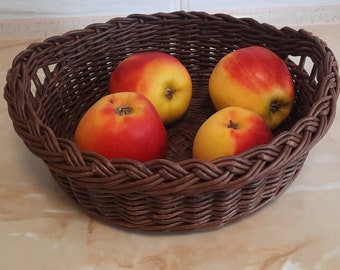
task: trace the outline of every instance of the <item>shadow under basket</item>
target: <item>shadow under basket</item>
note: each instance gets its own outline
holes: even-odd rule
[[[235,18],[225,14],[213,14],[180,11],[171,13],[136,14],[123,18],[115,18],[105,23],[92,24],[83,29],[48,38],[42,42],[33,44],[16,56],[8,73],[4,96],[8,104],[8,111],[16,131],[30,151],[44,161],[54,178],[65,193],[81,206],[91,216],[109,224],[137,230],[158,231],[179,231],[215,228],[247,216],[276,198],[289,186],[299,173],[310,149],[324,136],[334,119],[339,89],[339,78],[337,62],[332,52],[322,40],[303,30],[294,30],[288,27],[282,29],[247,18]],[[154,160],[144,163],[126,159],[108,160],[98,154],[80,152],[72,140],[75,129],[82,115],[94,102],[107,93],[108,80],[113,69],[127,56],[137,52],[157,50],[172,54],[186,66],[193,80],[193,96],[189,109],[182,119],[168,127],[168,150],[166,159]],[[233,157],[224,157],[208,162],[193,159],[191,154],[193,139],[198,128],[214,111],[208,92],[208,82],[212,69],[224,55],[236,49],[253,45],[263,46],[278,54],[287,64],[293,78],[296,96],[291,114],[274,132],[275,138],[268,144],[259,146]]]

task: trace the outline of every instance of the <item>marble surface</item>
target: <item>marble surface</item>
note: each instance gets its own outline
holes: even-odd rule
[[[142,233],[115,228],[91,219],[86,215],[63,193],[52,179],[45,165],[28,151],[14,131],[7,113],[7,105],[1,97],[0,102],[0,176],[0,269],[12,270],[17,269],[56,269],[81,270],[132,269],[136,270],[169,269],[203,270],[208,269],[277,270],[332,270],[339,269],[340,261],[340,141],[340,113],[336,116],[333,126],[323,139],[312,149],[299,176],[284,194],[272,203],[254,214],[237,222],[215,230],[191,233]],[[0,88],[4,88],[6,72],[16,54],[30,43],[42,40],[38,39],[0,39]],[[340,61],[340,24],[331,25],[302,26],[326,41]]]

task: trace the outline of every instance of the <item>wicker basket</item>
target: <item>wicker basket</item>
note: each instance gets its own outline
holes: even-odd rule
[[[223,14],[209,14],[201,12],[181,12],[146,15],[138,14],[122,18],[114,18],[106,23],[92,24],[85,28],[49,38],[42,42],[31,45],[14,59],[12,67],[8,73],[4,96],[8,103],[8,111],[16,131],[33,154],[42,159],[61,188],[91,216],[113,225],[139,230],[162,231],[189,230],[215,228],[246,216],[259,209],[280,195],[293,181],[301,169],[310,149],[321,139],[333,122],[339,90],[339,79],[337,63],[331,51],[322,40],[303,30],[296,31],[287,27],[281,29],[246,18],[239,19]],[[94,153],[81,153],[71,139],[80,118],[92,104],[106,93],[109,75],[117,64],[133,52],[157,50],[173,54],[187,67],[193,79],[193,98],[187,114],[178,122],[168,127],[169,148],[166,159],[140,163],[133,160],[121,159],[108,160]],[[264,46],[275,52],[287,62],[294,81],[296,96],[292,114],[274,131],[275,137],[271,143],[254,148],[234,157],[225,157],[209,162],[202,162],[191,158],[192,141],[199,126],[214,110],[208,95],[208,79],[213,68],[219,59],[231,50],[252,45]]]

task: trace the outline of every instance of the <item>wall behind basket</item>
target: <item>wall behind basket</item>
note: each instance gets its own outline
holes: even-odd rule
[[[289,25],[302,25],[332,23],[336,23],[340,22],[340,0],[329,0],[325,1],[319,0],[284,0],[280,1],[264,0],[255,1],[251,0],[236,1],[232,0],[146,0],[142,1],[138,0],[111,1],[103,0],[1,0],[0,5],[0,39],[13,38],[29,38],[44,37],[56,34],[61,34],[72,29],[82,28],[89,23],[105,21],[113,17],[121,16],[125,16],[132,13],[152,13],[160,11],[169,12],[177,10],[188,10],[205,11],[211,13],[215,13],[219,12],[228,13],[237,17],[252,17],[260,21],[270,23],[278,26]]]

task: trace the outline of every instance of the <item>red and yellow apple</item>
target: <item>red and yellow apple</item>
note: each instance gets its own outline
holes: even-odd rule
[[[190,75],[187,69],[178,59],[171,55],[163,52],[153,51],[136,53],[131,55],[121,62],[118,65],[111,74],[109,82],[109,93],[132,91],[139,93],[147,97],[155,107],[164,124],[169,124],[181,118],[188,109],[192,95],[192,83]]]
[[[271,129],[275,128],[290,114],[294,99],[294,88],[292,78],[286,64],[277,54],[266,48],[258,46],[252,46],[236,50],[222,57],[215,67],[211,74],[209,81],[209,94],[214,105],[217,110],[230,106],[239,106],[255,112],[263,118]]]
[[[207,119],[199,128],[195,136],[193,144],[193,157],[198,159],[207,160],[213,160],[225,156],[234,156],[244,151],[259,145],[268,143],[273,137],[271,130],[263,119],[255,113],[244,108],[231,106],[222,109],[216,112]]]
[[[81,151],[90,151],[98,153],[109,159],[118,158],[128,158],[137,160],[143,162],[154,159],[160,158],[164,158],[167,146],[167,137],[164,125],[151,102],[144,96],[134,92],[123,92],[104,96],[91,106],[85,113],[81,119],[75,131],[74,140],[76,144]]]

